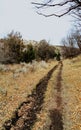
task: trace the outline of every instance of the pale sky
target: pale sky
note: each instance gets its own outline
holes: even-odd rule
[[[71,28],[72,24],[70,20],[71,20],[71,17],[69,16],[60,18],[52,17],[47,18],[43,16],[38,15],[35,11],[35,10],[31,4],[31,1],[34,1],[32,0],[0,0],[0,38],[4,37],[13,30],[16,31],[20,32],[23,38],[23,39],[28,40],[34,40],[38,41],[43,39],[47,39],[45,40],[50,41],[51,44],[59,44],[62,38],[66,36]]]

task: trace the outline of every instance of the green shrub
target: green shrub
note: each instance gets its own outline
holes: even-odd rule
[[[41,40],[39,43],[37,53],[38,57],[42,60],[46,60],[47,61],[49,59],[53,59],[55,56],[55,47],[48,44],[49,43],[45,40]]]
[[[21,57],[20,59],[22,51],[24,46],[23,43],[22,37],[19,32],[15,32],[15,34],[13,30],[11,33],[7,35],[7,37],[3,40],[5,44],[5,49],[7,49],[7,54],[9,58],[8,57],[8,62],[12,62],[10,63],[16,62],[20,62]]]
[[[24,62],[33,62],[31,61],[35,59],[35,50],[33,48],[32,44],[28,44],[30,45],[27,45],[27,49],[22,53],[22,57],[21,61]]]

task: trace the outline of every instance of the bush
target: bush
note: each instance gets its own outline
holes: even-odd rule
[[[80,54],[80,50],[77,48],[73,48],[65,46],[62,48],[62,56],[65,58],[72,58]]]
[[[80,54],[81,52],[80,52],[80,46],[79,46],[79,49],[77,45],[79,44],[78,41],[77,37],[79,36],[76,34],[75,36],[74,34],[71,34],[62,40],[62,41],[63,48],[62,48],[62,55],[64,58],[72,58],[78,55],[78,54]],[[79,40],[80,40],[80,39]],[[80,41],[79,41],[80,42]]]
[[[18,62],[16,63],[20,62],[21,57],[20,59],[23,48],[23,45],[24,47],[22,37],[19,32],[15,32],[15,34],[13,30],[11,33],[7,35],[7,36],[4,40],[5,45],[5,49],[7,49],[7,54],[9,58],[8,57],[8,62],[13,63],[14,62]]]
[[[47,60],[46,61],[50,59],[53,59],[55,56],[55,50],[54,46],[50,46],[47,42],[46,40],[41,40],[39,43],[38,47],[37,54],[39,58],[39,59],[43,60]]]
[[[59,51],[56,55],[56,60],[59,61],[60,61],[60,57],[61,55]]]
[[[22,51],[22,56],[21,61],[24,62],[33,62],[31,61],[35,59],[35,50],[33,48],[32,44],[28,44],[30,45],[27,45],[27,49],[23,52]]]

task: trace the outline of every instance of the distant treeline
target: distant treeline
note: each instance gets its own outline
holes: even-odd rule
[[[70,48],[70,46],[68,47],[64,45],[65,46],[61,47],[61,50],[56,48],[55,46],[49,44],[46,40],[42,40],[38,42],[33,43],[33,41],[31,41],[27,44],[24,44],[24,42],[20,33],[18,32],[16,32],[12,31],[11,33],[7,35],[8,36],[2,39],[0,39],[0,62],[3,63],[16,63],[25,62],[29,63],[27,62],[32,62],[32,60],[36,60],[38,61],[43,60],[48,61],[50,59],[55,59],[59,61],[60,60],[60,56],[68,58],[66,57],[72,57],[78,54],[79,53],[79,49],[76,48],[72,46]]]

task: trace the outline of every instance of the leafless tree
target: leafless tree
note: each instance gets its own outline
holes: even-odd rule
[[[81,31],[77,30],[71,34],[71,36],[74,42],[74,44],[76,44],[80,50],[81,52]]]
[[[37,13],[46,17],[55,16],[60,17],[70,13],[75,17],[76,17],[76,18],[81,20],[81,0],[42,0],[44,1],[40,0],[39,2],[32,2],[33,6],[34,4],[37,9]],[[49,9],[47,8],[52,8],[53,9],[53,13],[47,13],[48,11],[47,12],[45,11]]]
[[[63,57],[68,58],[69,57],[73,57],[81,53],[81,36],[79,32],[75,31],[76,32],[70,32],[72,33],[61,41],[63,42],[61,42],[63,46],[62,53]]]

